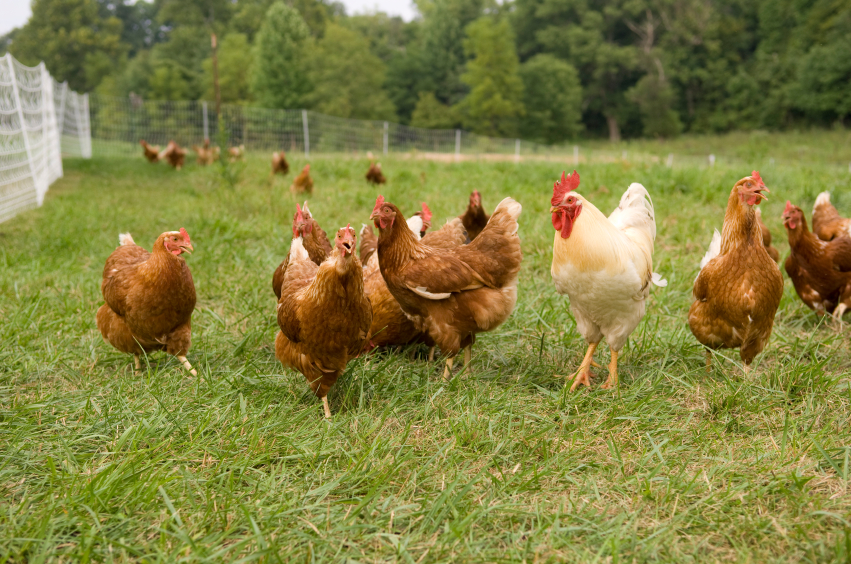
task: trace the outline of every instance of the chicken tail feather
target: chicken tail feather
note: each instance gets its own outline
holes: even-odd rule
[[[651,280],[653,284],[659,287],[665,287],[668,285],[668,281],[662,277],[659,273],[653,272],[652,275]]]
[[[130,233],[119,233],[119,246],[131,246],[136,245]]]
[[[831,205],[831,199],[829,191],[825,191],[820,193],[817,197],[813,209],[813,213],[819,207]]]
[[[709,248],[700,263],[701,270],[713,259],[717,257],[720,253],[721,247],[721,235],[717,229],[715,229]]]

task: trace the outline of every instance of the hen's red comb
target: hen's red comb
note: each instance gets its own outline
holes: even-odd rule
[[[572,174],[568,177],[564,170],[560,180],[554,183],[554,187],[553,196],[551,200],[551,205],[555,206],[561,203],[567,193],[576,189],[580,183],[580,178],[575,169]]]
[[[186,228],[181,227],[179,231],[183,237],[186,243],[190,243],[190,237],[188,233],[185,229]]]
[[[304,219],[304,215],[302,209],[299,205],[298,202],[296,205],[297,209],[296,220],[299,221],[303,221]]]
[[[789,200],[787,200],[786,205],[784,212],[784,214],[789,213],[794,210],[794,207]]]
[[[379,210],[379,208],[383,205],[385,201],[382,195],[379,195],[377,199],[374,207],[373,212],[374,213]]]
[[[425,202],[424,202],[420,205],[422,205],[422,218],[424,222],[430,222],[430,221],[432,217],[432,213],[429,208]]]
[[[752,170],[752,177],[753,179],[757,184],[759,186],[765,187],[764,181],[762,179],[758,171],[754,170],[753,172]]]

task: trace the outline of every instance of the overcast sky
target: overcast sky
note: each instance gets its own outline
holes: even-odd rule
[[[412,0],[341,0],[349,14],[382,11],[392,15],[399,15],[409,22],[416,14]],[[28,19],[31,13],[30,8],[30,0],[0,0],[0,36],[17,27],[22,26]]]

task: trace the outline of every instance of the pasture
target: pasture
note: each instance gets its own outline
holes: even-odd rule
[[[692,284],[714,228],[720,228],[732,184],[757,167],[771,191],[761,210],[781,255],[789,253],[780,215],[788,198],[809,213],[818,192],[831,189],[839,212],[851,216],[848,170],[839,166],[766,164],[684,168],[618,163],[579,166],[582,193],[608,214],[631,181],[644,183],[654,200],[657,222],[655,269],[670,281],[667,289],[654,288],[645,317],[620,356],[621,387],[615,393],[598,389],[607,371],[596,368],[592,389],[572,393],[552,374],[575,371],[586,348],[563,297],[556,294],[549,274],[553,233],[548,212],[553,180],[571,165],[552,162],[440,163],[389,157],[381,160],[389,184],[378,189],[365,184],[366,159],[317,157],[311,160],[316,189],[309,208],[326,231],[367,222],[378,192],[408,213],[425,200],[434,212],[434,227],[464,211],[470,191],[478,188],[488,211],[509,194],[523,205],[519,227],[524,253],[516,311],[498,331],[480,335],[473,350],[473,373],[443,383],[440,362],[428,364],[422,348],[413,354],[384,352],[354,360],[329,395],[334,420],[328,423],[300,373],[284,370],[274,357],[275,307],[270,275],[289,249],[294,203],[287,187],[305,159],[291,154],[291,174],[268,184],[268,156],[250,155],[237,186],[223,185],[217,168],[151,166],[139,158],[65,161],[65,177],[52,186],[44,206],[0,225],[0,531],[0,562],[450,562],[845,561],[851,557],[851,393],[849,333],[819,320],[797,297],[788,278],[770,344],[744,377],[735,351],[716,355],[712,373],[705,374],[703,351],[689,331],[686,319]],[[125,230],[148,250],[161,231],[186,227],[197,250],[188,260],[199,293],[189,359],[200,374],[191,379],[175,359],[159,352],[148,357],[143,375],[134,377],[131,358],[104,343],[95,325],[103,263]],[[597,360],[608,363],[608,349],[602,345]]]

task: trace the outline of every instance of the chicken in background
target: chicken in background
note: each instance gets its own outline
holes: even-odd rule
[[[144,139],[140,140],[140,144],[143,148],[144,156],[150,163],[154,164],[159,162],[159,153],[160,149],[159,146],[155,146],[149,145]]]
[[[772,238],[770,232],[763,222],[761,216],[761,210],[756,207],[756,218],[762,234],[763,243],[769,255],[773,261],[779,265],[780,259],[779,251],[772,245]]]
[[[431,227],[431,223],[432,213],[424,201],[421,205],[421,210],[416,212],[409,218],[406,221],[411,231],[418,235],[418,239],[422,239],[426,235],[426,231]]]
[[[129,233],[119,235],[119,246],[108,258],[104,268],[101,288],[105,303],[98,309],[96,317],[97,325],[105,340],[119,351],[134,355],[136,374],[140,369],[140,354],[162,350],[176,357],[193,376],[197,375],[186,357],[191,344],[191,317],[196,301],[194,282],[182,254],[194,251],[187,232],[182,227],[179,231],[165,232],[158,237],[150,253],[135,243]]]
[[[181,169],[185,162],[186,150],[180,147],[175,141],[171,140],[163,151],[158,156],[159,160],[164,160],[177,170]]]
[[[468,207],[464,214],[459,216],[466,230],[471,241],[477,237],[485,227],[489,221],[489,217],[482,207],[481,195],[478,190],[474,190],[470,195]]]
[[[272,153],[272,175],[277,174],[286,175],[289,171],[289,165],[284,151],[280,151]]]
[[[690,329],[699,342],[706,347],[706,370],[711,370],[712,350],[723,348],[738,348],[746,373],[756,355],[762,351],[770,337],[776,312],[783,293],[783,280],[780,272],[768,253],[762,239],[762,234],[754,207],[766,198],[762,192],[769,192],[758,172],[753,170],[752,175],[743,178],[734,185],[729,197],[721,235],[715,230],[709,249],[701,261],[700,270],[693,287],[693,300],[688,317]]]
[[[339,230],[335,237],[335,247],[328,260],[318,266],[311,260],[300,236],[294,238],[289,254],[289,263],[283,280],[281,297],[278,303],[277,318],[280,329],[275,342],[276,357],[281,363],[302,373],[316,396],[322,399],[326,419],[331,417],[327,394],[345,368],[349,360],[359,355],[367,342],[372,316],[371,305],[364,293],[362,265],[355,254],[356,238],[355,230],[348,226]]]
[[[843,235],[851,236],[851,219],[841,217],[836,209],[831,202],[830,193],[825,191],[819,194],[814,205],[812,218],[813,224],[813,233],[820,239],[826,241],[830,241]]]
[[[229,162],[234,163],[238,161],[242,161],[245,153],[245,148],[244,144],[240,144],[239,146],[235,147],[228,148]]]
[[[426,231],[430,228],[431,224],[432,213],[425,202],[423,202],[421,211],[416,212],[406,220],[406,224],[419,240],[426,236]],[[366,267],[372,255],[377,249],[378,240],[371,226],[364,223],[361,230],[360,258],[364,266]]]
[[[379,195],[371,216],[379,230],[378,257],[380,270],[390,292],[419,331],[424,333],[439,346],[447,358],[443,378],[450,379],[455,356],[464,348],[466,370],[471,371],[471,349],[477,333],[493,330],[506,320],[513,310],[517,300],[517,279],[522,258],[520,242],[517,232],[521,205],[511,198],[505,198],[497,207],[488,225],[478,238],[469,244],[448,249],[436,248],[417,238],[402,220],[403,216],[399,209]]]
[[[372,184],[377,185],[386,183],[386,179],[382,172],[380,163],[371,163],[365,177],[368,182]]]
[[[297,195],[305,193],[312,194],[314,184],[310,174],[310,164],[307,164],[295,178],[290,188],[291,193]]]
[[[576,191],[581,180],[576,170],[569,177],[563,172],[561,180],[555,183],[551,203],[552,224],[555,230],[551,271],[557,292],[568,295],[578,329],[588,344],[588,348],[570,389],[575,390],[581,383],[589,387],[594,354],[601,340],[606,337],[611,354],[608,378],[601,388],[610,389],[618,385],[617,356],[645,314],[651,284],[662,287],[668,283],[653,271],[652,261],[656,231],[654,208],[648,192],[640,183],[632,183],[621,197],[618,207],[607,217],[587,199]]]
[[[202,146],[193,145],[192,150],[197,154],[196,160],[197,164],[204,166],[213,164],[214,160],[214,153],[210,146],[210,141],[207,137]]]
[[[292,225],[293,238],[301,237],[303,246],[307,252],[310,260],[319,266],[331,253],[332,248],[327,236],[312,215],[308,208],[306,200],[303,208],[296,204],[297,209],[294,215]],[[273,273],[273,290],[277,298],[281,297],[281,289],[289,258],[289,253]]]
[[[785,262],[785,269],[802,301],[821,317],[826,313],[830,314],[841,324],[843,315],[851,306],[851,238],[844,234],[827,241],[823,241],[810,232],[802,210],[787,201],[783,217],[791,251]]]

